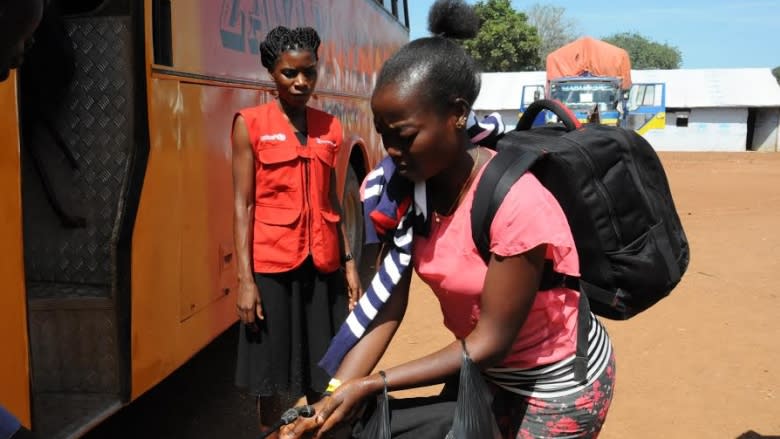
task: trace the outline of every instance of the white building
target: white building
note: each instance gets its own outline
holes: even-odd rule
[[[743,151],[747,150],[780,151],[780,87],[768,67],[738,69],[631,70],[633,84],[652,83],[665,83],[666,128],[659,130],[650,130],[644,135],[657,150],[692,151]],[[523,85],[545,84],[545,72],[514,72],[510,73],[483,73],[481,93],[475,104],[475,109],[480,114],[497,111],[501,113],[509,127],[515,126],[517,120]]]

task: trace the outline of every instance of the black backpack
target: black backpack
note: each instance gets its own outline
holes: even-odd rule
[[[471,215],[473,239],[483,259],[489,260],[489,229],[496,212],[511,186],[529,169],[557,199],[569,222],[579,256],[581,278],[574,279],[552,272],[551,267],[545,267],[541,290],[561,283],[582,292],[581,306],[597,315],[616,320],[627,319],[648,308],[667,295],[679,282],[689,263],[689,246],[674,204],[666,176],[656,152],[645,139],[633,131],[601,125],[580,125],[572,113],[558,101],[540,100],[531,104],[519,121],[516,129],[505,134],[497,143],[498,154],[489,162],[477,186]],[[543,110],[553,111],[562,123],[531,128],[534,118]],[[586,352],[587,334],[585,325],[579,325],[578,356]],[[581,323],[589,323],[586,312],[581,312]]]

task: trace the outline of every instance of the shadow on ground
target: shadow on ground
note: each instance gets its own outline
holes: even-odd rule
[[[780,439],[780,435],[768,435],[770,436],[760,434],[754,431],[750,430],[742,434],[735,439]]]
[[[117,413],[86,435],[84,439],[123,439],[138,438],[161,439],[204,439],[208,438],[247,439],[258,437],[255,420],[254,402],[252,398],[239,392],[233,385],[238,325],[234,325],[168,378],[134,402]]]

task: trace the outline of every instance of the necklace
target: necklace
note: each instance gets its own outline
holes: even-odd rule
[[[443,216],[450,216],[453,212],[464,195],[472,180],[475,174],[479,161],[481,149],[477,146],[477,151],[473,166],[470,172],[468,177],[462,186],[459,193],[449,208],[444,214]],[[441,215],[435,210],[433,210],[433,218],[436,223],[441,223]]]

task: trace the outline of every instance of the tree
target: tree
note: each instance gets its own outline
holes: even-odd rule
[[[540,43],[539,54],[540,62],[537,68],[543,71],[546,67],[546,58],[549,53],[577,39],[580,35],[579,26],[575,19],[564,18],[565,8],[556,6],[536,3],[529,8],[527,12],[528,20],[529,24],[535,27],[540,38]]]
[[[780,65],[772,70],[772,74],[774,75],[778,82],[779,85],[780,83]]]
[[[465,49],[477,62],[483,71],[490,72],[525,71],[534,70],[539,63],[539,50],[540,40],[536,30],[528,24],[526,15],[513,9],[509,0],[480,0],[474,6],[482,24],[479,33],[474,39],[468,40],[463,43]]]
[[[639,69],[678,69],[682,62],[682,56],[680,50],[676,47],[651,41],[639,34],[635,33],[619,33],[602,39],[604,41],[624,49],[628,52],[632,63],[632,68]]]

